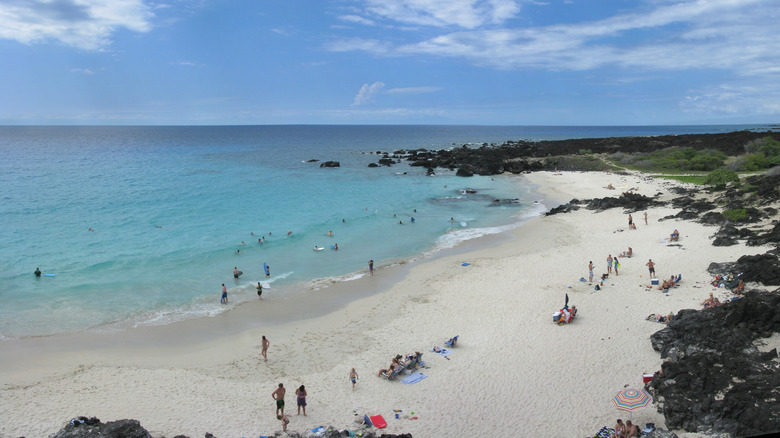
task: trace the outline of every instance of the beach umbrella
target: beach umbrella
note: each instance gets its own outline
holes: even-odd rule
[[[626,388],[617,393],[618,394],[611,399],[616,408],[631,413],[636,410],[644,408],[652,402],[652,397],[646,391],[633,388]]]

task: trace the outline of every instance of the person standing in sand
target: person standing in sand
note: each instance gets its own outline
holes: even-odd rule
[[[374,271],[374,262],[373,260],[369,260],[368,264],[369,268],[370,275],[373,275]]]
[[[306,399],[307,393],[304,385],[301,385],[295,392],[297,397],[298,415],[300,415],[301,409],[302,407],[304,416],[306,416],[306,405],[307,407]]]
[[[284,415],[284,407],[285,405],[284,398],[286,391],[283,385],[283,383],[279,383],[278,388],[272,393],[272,397],[276,402],[276,412],[277,418],[282,418]]]
[[[611,274],[612,270],[613,258],[610,253],[607,259],[607,262],[608,274]]]
[[[261,350],[261,354],[263,355],[265,361],[267,361],[267,351],[270,344],[269,340],[267,339],[265,335],[263,335],[262,338]]]
[[[646,210],[644,213],[644,218],[645,224],[647,227],[648,223],[648,215]]]
[[[618,257],[615,257],[613,261],[614,261],[614,271],[616,276],[620,274],[618,274],[619,262]]]
[[[655,271],[654,267],[655,263],[651,260],[653,259],[649,259],[649,262],[645,264],[647,265],[649,269],[649,273],[651,278],[655,278]]]
[[[591,261],[589,261],[588,270],[589,268],[589,283],[592,283],[594,275],[593,266],[593,262]]]
[[[631,229],[633,225],[633,221],[632,216],[633,215],[629,214],[628,219],[628,225],[629,229]]]
[[[358,380],[358,375],[355,370],[355,368],[352,368],[350,374],[349,373],[349,378],[352,383],[352,387],[353,391],[355,388],[357,378]]]

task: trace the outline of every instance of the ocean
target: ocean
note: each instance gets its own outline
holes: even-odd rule
[[[421,167],[409,167],[406,161],[389,167],[369,168],[386,152],[416,148],[439,149],[506,141],[725,132],[762,126],[526,127],[472,126],[289,126],[118,127],[0,126],[0,301],[0,339],[43,336],[87,330],[121,330],[140,325],[166,324],[185,319],[215,315],[248,300],[256,300],[256,282],[265,284],[264,298],[273,300],[304,291],[321,290],[333,282],[348,281],[367,275],[368,260],[373,260],[377,269],[447,251],[465,241],[510,229],[544,211],[531,189],[514,176],[461,178],[442,168],[429,177]],[[516,198],[518,203],[496,206],[493,199]],[[228,288],[229,304],[220,304],[222,283]],[[339,168],[319,168],[320,162],[340,161]],[[235,268],[244,272],[237,280],[232,276]],[[32,275],[37,266],[45,274],[40,277]],[[266,277],[263,265],[269,265],[270,276]]]

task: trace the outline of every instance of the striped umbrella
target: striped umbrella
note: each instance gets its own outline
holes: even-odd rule
[[[617,409],[632,412],[643,408],[652,402],[652,398],[646,391],[633,388],[628,388],[616,393],[618,394],[611,399]]]

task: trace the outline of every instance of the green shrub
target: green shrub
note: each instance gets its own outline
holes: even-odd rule
[[[730,170],[722,169],[716,169],[709,173],[706,178],[704,182],[707,185],[713,186],[713,188],[721,190],[724,189],[729,182],[732,182],[738,185],[740,181],[738,176],[736,172]]]
[[[732,209],[730,210],[725,210],[722,214],[724,218],[732,222],[736,222],[746,220],[748,216],[746,209]]]
[[[578,152],[579,155],[587,155],[592,154],[592,150],[590,149],[580,149]]]
[[[769,161],[764,154],[759,152],[747,155],[744,157],[741,168],[742,171],[751,172],[758,171],[769,167]]]

